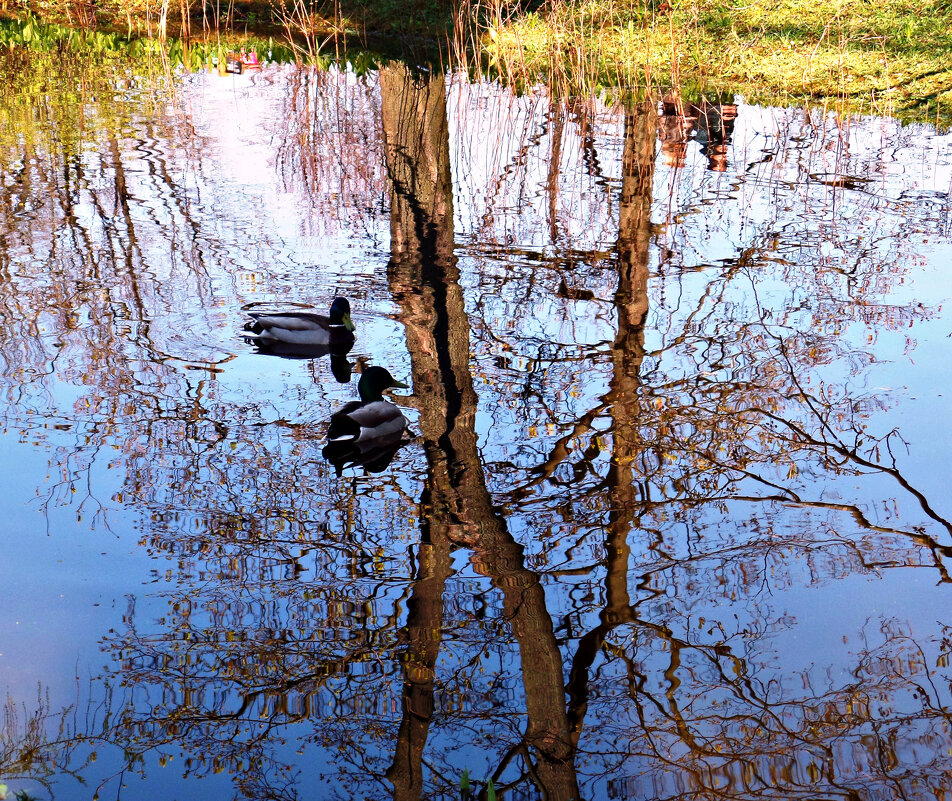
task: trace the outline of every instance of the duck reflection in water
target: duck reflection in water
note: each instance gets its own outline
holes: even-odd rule
[[[382,393],[389,388],[408,388],[407,384],[397,381],[384,367],[374,366],[364,370],[358,383],[359,401],[350,402],[332,416],[327,434],[328,445],[323,449],[323,455],[336,469],[339,476],[347,465],[360,465],[370,472],[380,472],[388,466],[403,443],[403,434],[407,427],[407,421],[400,409],[394,404],[384,399]]]
[[[244,326],[244,338],[262,353],[293,359],[313,359],[330,355],[332,373],[339,383],[349,383],[353,366],[345,357],[355,343],[355,327],[350,315],[350,304],[346,298],[338,297],[333,301],[327,316],[308,311],[247,311],[252,320]]]

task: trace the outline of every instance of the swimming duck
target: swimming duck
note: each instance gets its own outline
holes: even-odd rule
[[[248,340],[264,345],[277,342],[293,345],[329,345],[333,347],[349,346],[353,344],[355,326],[351,319],[349,301],[342,297],[336,297],[331,305],[328,316],[306,311],[264,312],[247,312],[253,321],[246,326]]]
[[[339,476],[344,466],[351,464],[363,465],[368,471],[379,472],[385,468],[403,443],[403,433],[407,426],[407,420],[396,405],[383,399],[383,391],[391,387],[407,388],[406,384],[396,381],[386,368],[370,367],[364,370],[358,383],[358,391],[362,400],[348,403],[331,417],[327,435],[328,443],[322,452],[324,457],[335,466]]]
[[[361,400],[348,403],[331,417],[327,436],[329,444],[338,443],[359,443],[370,441],[390,440],[393,436],[400,437],[407,426],[406,418],[395,404],[383,399],[383,391],[389,388],[408,388],[407,384],[397,381],[384,367],[372,366],[364,370],[358,383],[358,390]]]

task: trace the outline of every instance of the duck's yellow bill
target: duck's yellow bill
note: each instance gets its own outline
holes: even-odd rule
[[[355,329],[355,325],[352,320],[350,314],[344,314],[342,318],[342,322],[346,329],[352,333]]]
[[[394,381],[392,385],[393,388],[403,388],[410,389],[409,385],[395,380]]]

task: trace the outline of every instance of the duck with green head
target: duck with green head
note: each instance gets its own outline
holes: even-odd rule
[[[345,464],[360,464],[371,470],[384,469],[402,444],[403,434],[407,427],[407,420],[397,406],[383,398],[383,392],[390,388],[409,388],[406,384],[398,381],[383,367],[372,366],[364,370],[358,383],[358,390],[361,400],[348,403],[331,417],[327,437],[328,443],[323,452],[326,459],[336,465],[339,472]]]
[[[383,367],[373,366],[364,370],[358,383],[358,390],[361,400],[348,403],[331,417],[327,438],[329,443],[344,442],[351,443],[387,439],[394,435],[400,436],[406,427],[407,422],[399,407],[383,398],[383,391],[390,388],[408,388],[408,385],[398,381]]]
[[[332,302],[328,316],[306,311],[264,312],[247,312],[253,321],[245,328],[250,332],[246,337],[256,344],[265,345],[276,343],[307,346],[324,345],[334,348],[343,348],[353,345],[355,325],[351,319],[350,301],[342,297],[338,297]]]

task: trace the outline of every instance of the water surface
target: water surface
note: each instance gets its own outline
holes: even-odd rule
[[[387,67],[368,76],[274,66],[252,76],[183,75],[147,82],[131,68],[102,68],[14,52],[0,68],[10,89],[0,108],[0,379],[4,577],[0,680],[9,697],[0,744],[0,779],[37,797],[296,798],[457,798],[464,770],[480,794],[489,780],[510,799],[941,799],[952,784],[949,454],[952,137],[925,126],[791,109],[662,102],[619,107],[551,101],[542,90],[517,98],[501,87]],[[412,387],[391,396],[411,422],[406,443],[370,464],[333,465],[322,455],[329,415],[355,397],[358,373],[376,363]],[[358,339],[349,354],[291,359],[261,352],[240,336],[248,307],[307,304],[324,313],[336,294],[351,299]]]

